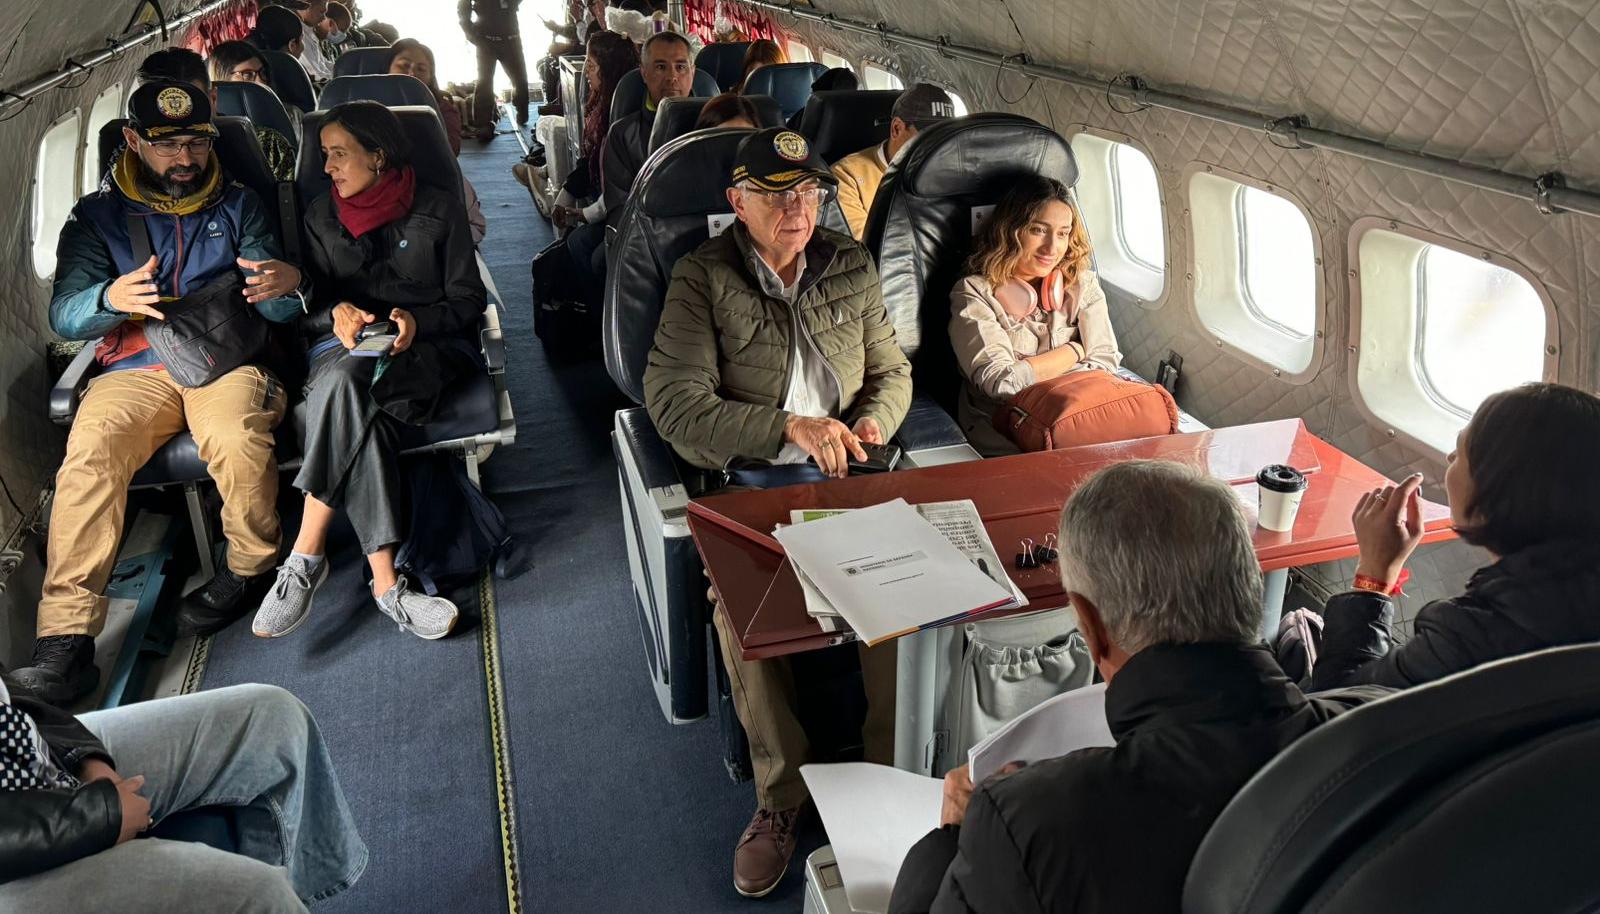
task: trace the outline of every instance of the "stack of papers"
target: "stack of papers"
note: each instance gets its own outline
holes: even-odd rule
[[[1007,574],[988,536],[975,505],[970,499],[921,504],[913,506],[918,514],[964,554],[978,570],[1009,591],[1016,607],[1026,606],[1028,601]],[[822,592],[799,567],[795,566],[800,585],[805,595],[807,612],[826,630],[835,631],[845,627],[845,620]],[[791,511],[791,520],[795,525],[851,513],[857,509],[810,509]]]
[[[826,625],[840,618],[870,645],[982,612],[1026,606],[1026,600],[1007,575],[971,501],[942,502],[913,507],[900,498],[874,507],[844,511],[797,511],[791,516],[795,523],[775,530],[806,595],[808,612]]]
[[[878,764],[803,765],[801,772],[828,833],[851,908],[864,914],[886,913],[892,888],[906,854],[925,834],[938,827],[942,803],[942,781]],[[1038,705],[974,747],[969,754],[973,782],[979,785],[1011,761],[1035,762],[1064,755],[1083,748],[1114,746],[1104,715],[1104,683],[1061,694]]]

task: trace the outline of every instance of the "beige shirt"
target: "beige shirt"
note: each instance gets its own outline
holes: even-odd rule
[[[886,159],[886,142],[845,157],[834,164],[831,169],[838,183],[838,202],[854,237],[859,241],[863,238],[867,220],[880,184],[889,164]]]
[[[840,408],[840,387],[825,358],[810,337],[802,329],[790,339],[791,369],[788,388],[781,409],[792,414],[810,417],[828,417],[837,415]],[[793,306],[801,277],[806,269],[805,254],[800,252],[795,266],[794,281],[786,286],[778,274],[758,253],[755,257],[758,281],[764,292]],[[807,452],[796,443],[785,443],[772,463],[779,464],[801,464],[809,459]]]
[[[950,335],[957,362],[966,382],[958,406],[958,420],[972,445],[984,454],[1014,452],[1014,446],[990,425],[994,410],[1038,379],[1025,359],[1076,342],[1084,349],[1084,358],[1074,370],[1119,368],[1122,358],[1109,317],[1105,296],[1094,271],[1084,270],[1069,306],[1048,313],[1037,307],[1037,294],[1029,285],[1028,292],[1035,309],[1021,321],[1010,316],[995,295],[989,281],[981,276],[968,276],[957,283],[952,292]]]

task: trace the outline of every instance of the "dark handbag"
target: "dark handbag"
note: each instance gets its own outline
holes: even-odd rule
[[[252,363],[266,348],[270,337],[268,323],[245,298],[243,277],[232,272],[191,292],[177,300],[160,304],[165,320],[147,318],[144,324],[145,337],[173,381],[184,388],[200,388],[244,365]],[[149,260],[152,248],[145,220],[130,214],[127,221],[133,256],[141,264]]]

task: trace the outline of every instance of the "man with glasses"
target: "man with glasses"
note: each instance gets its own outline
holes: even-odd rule
[[[883,444],[896,432],[911,402],[911,371],[887,316],[873,259],[864,248],[845,235],[816,227],[820,205],[831,200],[836,180],[801,134],[777,127],[752,133],[738,148],[727,197],[738,219],[728,230],[677,262],[644,378],[647,410],[659,432],[684,460],[701,468],[726,471],[734,485],[763,487],[846,476],[850,458],[865,459],[862,443]],[[735,848],[734,885],[745,897],[765,896],[779,883],[788,865],[807,792],[798,767],[807,760],[808,742],[793,707],[796,684],[787,659],[747,661],[720,606],[713,614],[739,717],[748,733],[759,808]],[[894,647],[861,651],[869,714],[862,733],[869,761],[892,760]]]
[[[845,157],[834,164],[832,170],[839,183],[839,202],[852,233],[858,240],[863,238],[868,217],[879,186],[888,167],[920,130],[954,116],[954,104],[946,91],[932,84],[918,83],[902,92],[891,109],[888,137],[884,142]]]
[[[98,681],[93,638],[104,627],[107,603],[104,593],[121,538],[129,482],[137,470],[170,438],[188,429],[222,496],[222,526],[228,542],[227,559],[212,579],[187,598],[179,613],[179,633],[201,635],[217,631],[257,605],[274,576],[280,533],[275,503],[278,480],[272,434],[285,409],[285,394],[275,377],[263,367],[248,364],[198,387],[179,387],[147,340],[144,328],[191,295],[216,295],[218,284],[229,283],[242,308],[252,307],[268,320],[289,321],[301,309],[299,269],[279,259],[279,245],[255,192],[225,179],[212,147],[217,134],[207,94],[188,82],[157,80],[141,85],[130,98],[125,144],[100,191],[78,200],[59,238],[50,323],[58,335],[92,342],[102,370],[82,398],[56,481],[32,665],[15,672],[16,678],[42,699],[62,707],[93,691]]]

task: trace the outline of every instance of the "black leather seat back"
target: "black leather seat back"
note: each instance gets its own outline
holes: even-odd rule
[[[900,345],[912,361],[915,385],[953,413],[960,380],[949,340],[950,291],[965,272],[965,263],[973,248],[974,208],[996,205],[1020,175],[1041,174],[1073,186],[1079,174],[1068,142],[1049,128],[1025,117],[1005,114],[980,114],[946,121],[925,129],[906,147],[885,174],[867,222],[864,244],[877,255],[885,302]]]
[[[360,47],[347,50],[338,55],[334,62],[334,77],[345,76],[387,74],[393,51],[387,47]]]
[[[1600,798],[1594,774],[1600,767],[1600,645],[1554,648],[1498,662],[1400,693],[1337,718],[1298,741],[1261,770],[1228,805],[1201,844],[1187,876],[1182,909],[1187,914],[1250,914],[1310,910],[1334,912],[1507,910],[1590,911],[1600,894],[1600,868],[1595,867],[1594,813]],[[1584,899],[1588,904],[1546,904],[1537,898]]]
[[[299,135],[281,101],[272,89],[256,83],[238,81],[234,82],[216,82],[214,86],[217,101],[216,110],[217,115],[243,117],[260,127],[270,128],[283,135],[293,146],[299,143]]]
[[[812,93],[811,84],[829,69],[826,65],[814,62],[799,62],[764,66],[752,73],[744,88],[744,94],[773,96],[777,100],[785,120],[801,110]]]
[[[665,99],[658,107],[649,143],[649,150],[653,152],[673,140],[691,131],[709,99],[698,97]],[[746,96],[757,109],[759,118],[757,127],[777,127],[783,125],[777,102],[768,96]]]
[[[273,90],[283,104],[293,106],[305,113],[317,109],[316,93],[309,76],[299,60],[285,52],[273,50],[260,50],[260,54],[268,66]]]
[[[706,45],[696,56],[694,62],[697,69],[708,72],[716,82],[721,91],[732,91],[739,83],[743,75],[743,63],[751,42],[725,42]]]
[[[645,105],[647,92],[642,73],[636,69],[624,75],[619,81],[614,91],[610,116],[611,122],[615,123],[622,118],[638,113]],[[692,97],[710,98],[720,92],[712,75],[702,70],[695,70],[691,92]]]
[[[884,142],[890,133],[888,121],[892,107],[901,94],[901,90],[839,90],[813,93],[806,102],[799,129],[813,144],[825,161],[832,163],[850,154]]]
[[[608,273],[604,300],[603,339],[607,369],[620,389],[638,403],[644,402],[643,376],[673,268],[681,257],[693,251],[710,237],[708,216],[725,215],[731,220],[733,209],[726,197],[737,146],[751,132],[738,128],[711,128],[678,138],[651,155],[640,171],[622,215],[616,237],[608,246]],[[819,216],[818,224],[845,233],[849,232],[837,203],[830,203]]]
[[[398,106],[389,108],[398,118],[412,145],[412,164],[418,182],[436,186],[465,202],[460,171],[455,157],[451,150],[439,115],[434,109],[423,106]],[[302,150],[298,161],[297,184],[302,205],[307,205],[317,196],[330,191],[331,183],[324,171],[325,159],[321,151],[320,131],[326,112],[318,111],[307,114],[303,120]]]
[[[319,97],[319,107],[324,110],[331,109],[338,104],[355,100],[371,100],[389,107],[415,105],[431,107],[437,111],[439,106],[437,98],[425,84],[409,75],[381,73],[366,75],[336,76],[325,85]]]

